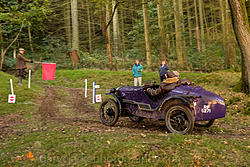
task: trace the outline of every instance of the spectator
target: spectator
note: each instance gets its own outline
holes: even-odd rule
[[[168,71],[170,71],[169,67],[167,66],[165,61],[162,61],[161,65],[159,69],[159,74],[161,83],[165,78],[166,80],[166,75]]]
[[[135,64],[133,66],[132,70],[134,78],[134,86],[137,86],[137,82],[139,82],[139,86],[141,86],[142,80],[142,72],[143,68],[141,64],[140,65],[139,60],[136,60]]]
[[[24,75],[24,70],[27,68],[26,63],[27,62],[33,63],[33,61],[28,59],[23,56],[24,50],[23,48],[19,48],[19,52],[17,56],[16,63],[16,68],[18,71],[18,84],[22,86],[23,85],[22,83],[22,79]]]

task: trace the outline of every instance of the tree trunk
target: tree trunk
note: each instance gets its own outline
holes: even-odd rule
[[[64,11],[65,27],[66,38],[67,42],[68,48],[71,48],[72,46],[72,40],[71,36],[72,38],[71,25],[71,10],[70,1],[68,0],[66,0],[66,6]]]
[[[226,0],[226,23],[225,27],[226,35],[225,33],[226,39],[225,37],[226,43],[225,42],[226,48],[226,54],[227,58],[226,61],[228,61],[228,65],[227,68],[236,67],[237,63],[236,54],[236,41],[235,36],[233,31],[232,22],[230,17],[231,17],[230,9],[229,8],[228,1]]]
[[[200,44],[200,37],[199,26],[198,15],[197,6],[197,2],[198,1],[194,0],[195,10],[195,14],[196,28],[195,27],[196,33],[197,47],[198,51],[200,52],[201,51]]]
[[[106,40],[107,52],[109,59],[109,68],[111,71],[113,67],[112,64],[112,53],[111,49],[110,34],[110,27],[109,25],[106,29]],[[106,4],[106,25],[107,25],[110,19],[109,4]]]
[[[29,40],[30,48],[33,53],[34,49],[33,51],[32,41],[32,38],[30,26],[30,23],[28,23],[28,32]]]
[[[226,68],[229,68],[230,66],[229,59],[230,59],[229,55],[227,51],[227,43],[228,45],[227,41],[228,43],[227,38],[228,40],[227,35],[229,35],[226,31],[225,17],[224,13],[225,11],[224,7],[225,5],[226,4],[222,2],[225,0],[220,0],[220,6],[221,22],[222,34],[223,40],[223,44],[224,50],[225,60]]]
[[[201,50],[204,51],[205,47],[204,39],[205,40],[204,26],[203,11],[203,0],[199,0],[199,12],[200,22],[201,36]]]
[[[116,9],[113,17],[113,32],[114,48],[114,56],[117,57],[119,56],[119,22],[118,13],[118,9]],[[112,0],[113,11],[115,8],[115,6],[117,2],[114,0]]]
[[[78,53],[79,51],[79,31],[78,16],[78,7],[77,9],[78,4],[77,0],[71,0],[71,7],[72,23],[72,48],[73,50],[77,50]]]
[[[246,8],[245,4],[245,0],[228,0],[229,2],[232,14],[232,20],[234,29],[239,46],[241,51],[242,57],[242,71],[241,86],[243,91],[249,94],[250,92],[250,30],[249,25]]]
[[[87,0],[87,9],[88,23],[88,33],[89,47],[89,53],[92,53],[92,38],[91,25],[90,10],[90,4],[89,0]]]
[[[186,0],[187,8],[187,19],[188,23],[189,37],[189,45],[192,46],[193,42],[192,32],[191,17],[190,12],[191,14],[189,4],[189,0]]]
[[[184,67],[183,56],[182,38],[182,33],[181,26],[180,15],[179,4],[179,0],[174,0],[174,9],[175,25],[176,41],[176,50],[178,62],[179,67],[182,68]]]
[[[120,27],[121,31],[120,33],[121,35],[121,49],[124,53],[125,49],[125,41],[124,26],[124,9],[121,8],[120,12],[121,14],[120,13],[121,23],[121,29]]]
[[[143,15],[144,19],[144,29],[145,39],[146,51],[146,55],[148,70],[151,71],[151,49],[150,45],[149,30],[148,25],[147,10],[147,5],[145,1],[146,0],[142,0]]]
[[[167,49],[166,30],[164,23],[164,20],[163,15],[164,17],[163,4],[163,0],[158,0],[157,6],[158,12],[158,24],[160,32],[159,31],[160,41],[160,60],[162,61],[167,59],[167,53],[168,53]]]
[[[76,69],[77,67],[78,62],[79,64],[79,60],[80,62],[77,50],[73,50],[69,52],[69,56],[72,62],[73,69]]]

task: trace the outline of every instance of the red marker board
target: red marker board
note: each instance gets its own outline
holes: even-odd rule
[[[42,79],[45,80],[55,80],[55,73],[56,67],[56,63],[43,63],[42,66],[42,71],[43,71],[42,75]]]
[[[10,94],[9,93],[8,99],[8,103],[15,103],[16,97],[16,95]]]

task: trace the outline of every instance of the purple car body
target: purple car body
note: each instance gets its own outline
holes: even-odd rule
[[[212,92],[206,90],[199,86],[192,86],[182,85],[177,87],[171,91],[157,97],[150,97],[142,87],[130,86],[125,86],[118,88],[114,94],[110,94],[115,97],[119,103],[120,108],[121,112],[121,115],[125,115],[128,113],[139,117],[161,119],[165,119],[165,111],[161,109],[163,105],[167,102],[174,99],[178,99],[186,103],[190,108],[195,118],[195,121],[205,121],[212,120],[220,118],[225,117],[226,112],[226,108],[224,99],[218,95]]]

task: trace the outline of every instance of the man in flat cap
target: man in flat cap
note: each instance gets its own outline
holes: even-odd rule
[[[24,70],[27,68],[26,63],[26,62],[33,63],[33,61],[24,57],[23,54],[24,54],[24,50],[23,48],[19,48],[19,52],[17,56],[16,63],[16,68],[18,71],[18,84],[22,86],[23,85],[22,83],[22,79],[24,75]]]

